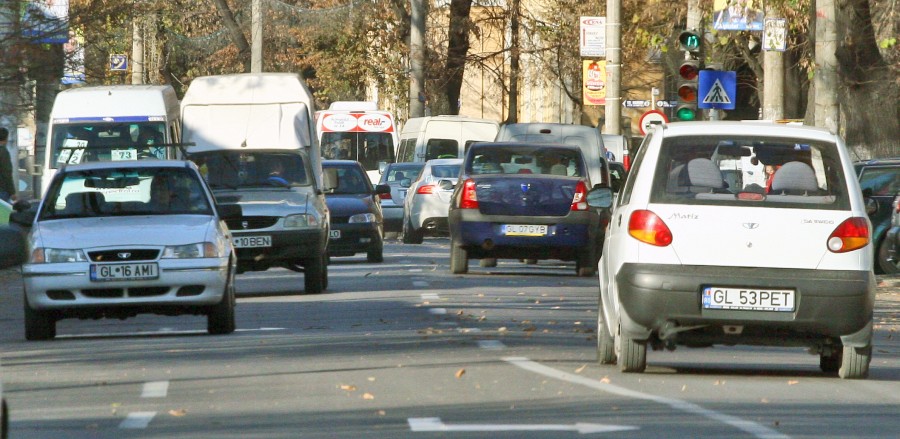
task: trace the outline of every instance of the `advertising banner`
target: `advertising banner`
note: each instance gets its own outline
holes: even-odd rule
[[[715,0],[713,7],[713,28],[717,30],[752,31],[762,31],[764,26],[764,12],[759,9],[762,5],[762,1],[746,0]]]
[[[69,43],[68,12],[69,0],[35,0],[23,3],[21,19],[22,35],[28,42],[36,44],[65,44]]]
[[[583,101],[585,106],[594,106],[605,105],[606,89],[606,60],[583,60]]]

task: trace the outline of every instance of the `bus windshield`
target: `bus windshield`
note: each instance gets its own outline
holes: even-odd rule
[[[360,162],[366,171],[378,171],[380,164],[394,163],[394,147],[391,133],[383,132],[374,133],[356,132],[323,132],[320,144],[322,158],[328,160],[355,160]]]
[[[154,121],[114,122],[97,121],[95,122],[57,123],[53,125],[49,156],[49,168],[56,168],[63,164],[74,164],[97,161],[114,161],[150,158],[164,159],[171,155],[162,145],[166,143],[165,136],[165,123]]]

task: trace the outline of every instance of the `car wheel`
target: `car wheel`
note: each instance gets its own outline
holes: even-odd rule
[[[646,342],[632,339],[619,333],[617,335],[619,351],[617,357],[618,363],[622,372],[631,373],[643,373],[646,367],[646,351],[647,347]]]
[[[234,287],[234,275],[230,273],[223,297],[220,303],[212,306],[207,316],[208,329],[208,333],[212,335],[220,335],[233,333],[236,329],[235,316],[235,303],[236,301]]]
[[[479,261],[479,265],[482,267],[486,267],[490,268],[498,266],[497,265],[497,258],[484,258]]]
[[[599,363],[604,365],[615,364],[617,359],[615,348],[615,341],[604,320],[602,308],[602,299],[598,299],[598,327],[597,334],[598,342],[597,346],[598,360]]]
[[[423,244],[423,232],[420,230],[415,230],[409,220],[405,222],[403,228],[403,234],[402,242],[405,244]]]
[[[467,251],[460,246],[456,241],[451,239],[450,248],[450,270],[452,274],[464,274],[468,272],[468,260]]]
[[[576,255],[576,272],[579,277],[588,277],[596,274],[597,263],[593,246],[587,248],[579,251]]]
[[[328,267],[331,262],[330,256],[326,255],[322,269],[322,289],[325,290],[328,288]]]
[[[850,347],[845,346],[842,350],[841,363],[838,373],[839,377],[845,379],[862,379],[868,376],[870,362],[871,358],[872,348],[871,343],[867,346],[862,348]]]
[[[304,265],[304,291],[308,294],[321,294],[325,287],[324,277],[328,274],[324,272],[326,265],[327,254],[319,255],[307,259]]]
[[[37,340],[46,340],[53,339],[56,335],[56,319],[49,313],[32,309],[28,304],[26,298],[24,308],[25,332],[26,340],[34,341]]]
[[[371,263],[380,263],[384,261],[383,254],[383,241],[379,240],[378,242],[373,244],[369,249],[367,253],[367,261]]]
[[[889,252],[891,244],[887,239],[883,239],[878,247],[877,258],[877,267],[881,272],[883,274],[896,274],[900,271],[900,267],[898,267],[897,262],[888,260],[890,256]]]

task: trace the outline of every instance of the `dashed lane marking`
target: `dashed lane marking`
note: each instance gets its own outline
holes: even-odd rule
[[[167,392],[169,384],[169,381],[158,381],[154,382],[148,382],[144,384],[141,396],[143,398],[163,398],[167,396]]]
[[[119,424],[119,429],[145,429],[156,415],[156,412],[133,412],[128,414],[126,418]]]

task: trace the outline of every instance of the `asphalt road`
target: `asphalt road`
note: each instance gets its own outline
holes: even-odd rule
[[[847,381],[818,371],[818,357],[794,348],[722,347],[648,353],[649,368],[645,374],[622,374],[614,367],[597,365],[595,347],[597,279],[575,277],[574,265],[549,262],[532,265],[503,260],[497,268],[482,268],[473,263],[467,275],[449,275],[447,239],[427,239],[423,245],[387,244],[384,264],[366,264],[364,256],[332,259],[328,292],[320,295],[302,295],[302,275],[280,269],[238,276],[237,333],[214,337],[205,333],[205,317],[142,316],[126,320],[59,321],[57,339],[47,342],[24,342],[20,279],[15,271],[0,272],[0,341],[3,389],[11,410],[11,438],[365,438],[768,437],[820,438],[825,437],[900,438],[900,280],[888,279],[879,285],[875,351],[869,380]]]

